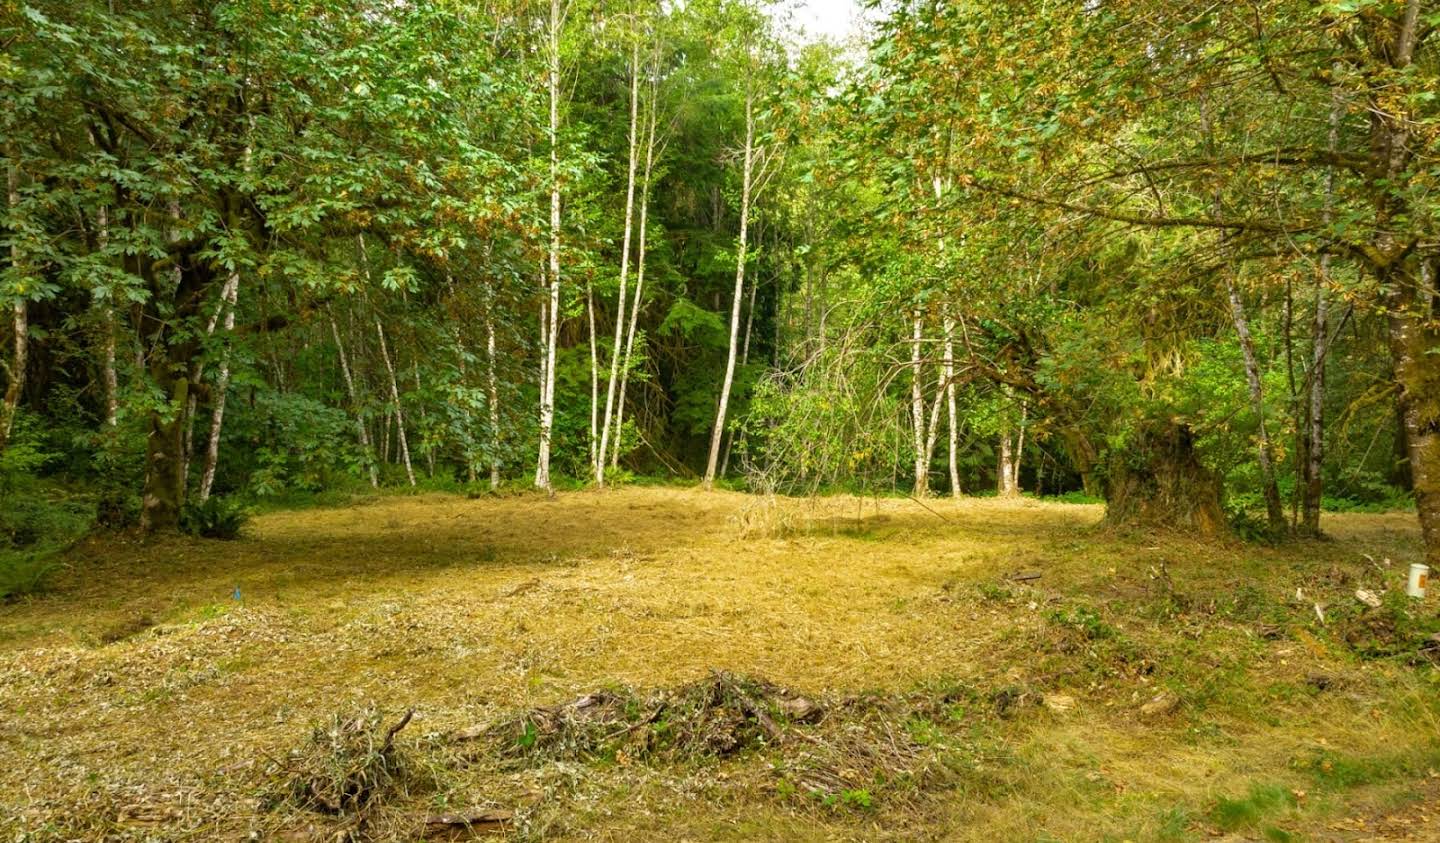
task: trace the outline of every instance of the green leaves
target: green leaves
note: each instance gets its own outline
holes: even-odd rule
[[[708,348],[717,349],[725,349],[728,342],[728,327],[719,315],[700,307],[682,296],[674,301],[658,329],[662,335],[679,337]]]

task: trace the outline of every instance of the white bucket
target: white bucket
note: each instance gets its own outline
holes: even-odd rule
[[[1426,564],[1414,563],[1410,566],[1406,592],[1409,596],[1417,598],[1425,598],[1427,582],[1430,569]]]

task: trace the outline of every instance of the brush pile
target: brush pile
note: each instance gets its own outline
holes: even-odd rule
[[[717,671],[704,680],[644,695],[625,689],[596,691],[564,704],[533,709],[485,730],[504,756],[531,764],[545,761],[616,757],[684,760],[705,757],[726,757],[748,750],[783,744],[792,726],[816,723],[824,714],[821,706],[786,689],[758,679]],[[480,735],[461,735],[462,740]]]
[[[276,800],[304,810],[336,816],[361,817],[370,807],[396,794],[404,795],[408,790],[408,766],[395,744],[395,737],[409,722],[414,712],[408,711],[395,723],[387,727],[377,709],[369,708],[357,713],[335,716],[314,728],[307,743],[293,751],[273,769]]]
[[[471,760],[498,758],[512,770],[533,770],[574,762],[595,762],[662,767],[679,764],[692,775],[725,777],[729,759],[758,756],[765,759],[765,789],[783,799],[827,810],[869,808],[872,799],[909,801],[926,786],[938,784],[934,774],[944,772],[937,759],[949,742],[943,725],[957,702],[953,696],[926,694],[912,696],[872,695],[831,699],[813,698],[755,677],[715,671],[702,680],[645,694],[621,687],[595,691],[563,704],[531,709],[511,718],[451,734],[451,744],[468,746]]]

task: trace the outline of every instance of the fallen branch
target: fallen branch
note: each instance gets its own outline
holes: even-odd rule
[[[950,523],[950,520],[943,515],[927,505],[919,499],[911,495],[906,495],[906,497],[913,501],[946,523]]]
[[[409,724],[414,714],[414,709],[408,709],[398,722],[388,729],[383,740],[381,750],[382,754],[390,751],[392,747],[394,737]]]

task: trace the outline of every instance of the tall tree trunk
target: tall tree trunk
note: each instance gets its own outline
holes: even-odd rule
[[[393,364],[388,349],[382,322],[378,315],[374,318],[381,355],[387,371],[390,395],[396,420],[398,446],[409,484],[413,487],[417,485],[410,454],[401,400],[398,390],[398,383]]]
[[[392,404],[397,427],[396,434],[400,453],[409,484],[413,487],[417,485],[410,454],[401,400],[398,388],[398,381],[393,363],[389,353],[382,321],[376,312],[374,319],[382,360],[385,365]],[[371,281],[369,265],[363,235],[357,235],[361,264],[368,286]]]
[[[446,318],[455,347],[459,378],[461,386],[469,384],[468,358],[468,349],[463,335],[454,313],[447,309]],[[476,482],[478,475],[477,467],[478,461],[474,443],[470,437],[457,436],[456,446],[464,459],[467,485],[473,486]],[[451,299],[458,302],[458,294],[452,273],[446,272],[446,287]],[[432,446],[426,450],[430,476],[434,477],[435,457],[435,450]],[[412,360],[412,364],[416,366],[415,375],[418,390],[420,383],[417,360]],[[490,250],[488,244],[485,250],[485,262],[489,264]],[[489,318],[489,303],[487,299],[486,308],[486,317],[487,323]]]
[[[1369,149],[1377,173],[1370,187],[1377,221],[1369,260],[1377,281],[1387,293],[1385,302],[1397,392],[1397,405],[1404,428],[1410,471],[1427,562],[1440,567],[1440,366],[1434,363],[1440,353],[1440,311],[1440,298],[1434,291],[1432,269],[1415,254],[1420,243],[1398,237],[1406,226],[1400,222],[1413,212],[1397,186],[1406,182],[1416,154],[1413,129],[1421,121],[1407,111],[1409,98],[1391,89],[1388,79],[1384,86],[1370,89],[1366,106],[1371,126]],[[1421,0],[1407,0],[1399,20],[1379,19],[1375,52],[1403,77],[1409,70],[1421,38]]]
[[[548,293],[548,329],[545,336],[545,381],[542,390],[539,442],[535,483],[538,488],[553,492],[550,475],[551,439],[554,416],[555,375],[560,303],[560,254],[561,194],[558,149],[560,74],[559,38],[562,20],[560,0],[551,0],[547,50],[547,83],[549,98],[549,122],[548,129],[549,151],[550,211]]]
[[[485,322],[487,357],[487,400],[491,434],[490,463],[490,487],[493,491],[499,487],[501,466],[500,455],[500,426],[495,329],[494,314],[495,293],[492,287],[487,296],[485,315]]]
[[[107,427],[116,427],[118,420],[119,388],[116,361],[117,349],[115,308],[113,293],[106,291],[102,316],[102,377],[104,385],[105,421]],[[101,204],[97,210],[97,246],[102,255],[108,251],[110,232],[108,206]]]
[[[1389,318],[1389,338],[1399,392],[1398,403],[1404,428],[1412,483],[1427,562],[1433,567],[1440,567],[1440,366],[1434,362],[1440,353],[1440,330],[1434,326],[1440,319],[1432,277],[1424,277],[1433,271],[1422,266],[1417,271],[1422,277],[1398,281],[1396,285],[1406,289],[1404,304],[1391,310]]]
[[[756,282],[750,286],[741,357],[741,366],[748,365],[753,324],[755,312],[756,297],[760,279],[757,278]]]
[[[999,438],[999,448],[997,470],[997,494],[1001,497],[1014,497],[1017,493],[1014,482],[1015,474],[1015,457],[1011,430],[1007,424],[1001,431]]]
[[[1258,437],[1257,458],[1261,476],[1262,491],[1266,504],[1268,529],[1272,535],[1282,535],[1286,530],[1286,521],[1276,478],[1274,448],[1266,420],[1263,386],[1248,320],[1238,288],[1231,273],[1226,269],[1223,273],[1233,322],[1241,346],[1252,411],[1257,415]]]
[[[168,398],[168,410],[151,410],[146,441],[146,470],[140,522],[141,529],[146,532],[178,529],[184,497],[184,432],[187,422],[185,414],[191,385],[187,369],[192,355],[183,351],[191,343],[167,343],[164,351],[151,354],[151,377]]]
[[[539,288],[542,294],[539,304],[539,356],[538,387],[539,401],[538,408],[542,416],[547,402],[547,386],[549,321],[548,316],[549,308],[547,272],[543,264],[539,273]]]
[[[638,159],[639,109],[639,44],[638,31],[633,36],[630,67],[631,73],[627,181],[619,281],[614,334],[603,424],[598,455],[592,457],[597,485],[604,488],[605,465],[609,447],[624,329],[629,261]]]
[[[1321,255],[1319,272],[1314,288],[1315,299],[1312,326],[1311,357],[1308,384],[1307,409],[1305,415],[1306,430],[1304,435],[1301,507],[1299,529],[1304,534],[1314,536],[1320,535],[1320,515],[1324,489],[1323,476],[1325,416],[1326,360],[1328,353],[1329,310],[1327,289],[1330,270],[1330,254]]]
[[[1016,497],[1020,495],[1019,476],[1023,455],[1028,407],[1022,400],[1020,404],[1021,410],[1019,425],[1012,427],[1008,414],[1000,432],[997,471],[997,494],[1002,497]]]
[[[919,499],[928,495],[928,478],[929,470],[926,437],[927,430],[923,386],[923,362],[922,357],[923,323],[922,312],[917,308],[912,313],[911,362],[911,408],[914,469],[913,495]]]
[[[1112,452],[1104,489],[1107,504],[1106,523],[1114,526],[1175,529],[1207,536],[1222,536],[1227,530],[1222,503],[1222,488],[1219,478],[1202,464],[1194,448],[1193,434],[1187,426],[1166,420],[1147,423],[1136,431],[1125,449]]]
[[[375,455],[371,447],[370,439],[352,373],[338,327],[332,315],[330,321],[348,397],[355,417],[358,439],[366,460],[371,488],[378,488],[378,473]]]
[[[1328,289],[1331,278],[1331,255],[1328,249],[1320,256],[1319,271],[1313,288],[1315,298],[1312,324],[1311,357],[1308,384],[1308,406],[1305,414],[1306,428],[1302,450],[1303,464],[1300,530],[1307,535],[1320,535],[1319,521],[1324,489],[1323,476],[1325,415],[1324,404],[1329,336],[1329,312]],[[1333,93],[1328,130],[1327,146],[1330,153],[1336,153],[1339,143],[1339,129],[1345,106],[1338,93]],[[1334,166],[1327,168],[1324,222],[1328,227],[1333,217],[1333,211],[1336,173]]]
[[[207,443],[206,456],[199,493],[199,499],[203,504],[210,496],[218,464],[219,443],[231,374],[230,365],[230,344],[233,334],[238,293],[239,273],[232,271],[222,292],[222,298],[226,310],[224,323],[227,345],[223,353],[214,387],[211,421]]]
[[[586,283],[586,303],[589,329],[588,334],[590,357],[590,388],[588,446],[589,463],[592,475],[598,480],[599,474],[597,467],[600,461],[596,458],[599,451],[599,363],[596,330],[593,289],[591,281],[587,278]]]
[[[102,308],[101,364],[105,406],[105,425],[113,429],[118,423],[118,411],[119,393],[116,360],[117,351],[115,302],[112,291],[107,290]],[[97,251],[108,261],[108,249],[110,238],[109,206],[103,203],[96,209],[97,237]],[[99,148],[93,129],[87,129],[87,136],[92,147]]]
[[[720,393],[715,426],[712,433],[706,470],[703,480],[703,488],[712,489],[718,466],[719,452],[724,432],[729,400],[738,355],[740,313],[743,300],[748,231],[754,158],[754,132],[755,128],[753,83],[747,81],[745,105],[745,134],[742,171],[742,185],[735,286],[732,301],[729,341],[726,368]]]
[[[950,316],[947,308],[944,323],[944,371],[948,429],[948,470],[952,497],[959,499],[962,494],[958,469],[958,429],[956,391],[956,385],[954,381],[954,352],[953,337],[954,321]]]
[[[197,302],[204,300],[204,291],[215,283],[209,266],[194,254],[175,249],[171,252],[176,280],[174,291],[166,302],[154,297],[146,302],[143,323],[151,329],[146,344],[152,351],[146,356],[150,380],[165,398],[165,403],[152,407],[148,415],[144,485],[142,491],[140,526],[146,532],[178,529],[185,496],[186,456],[184,442],[194,363],[201,353],[202,336],[198,330],[185,330],[184,326],[197,316]]]
[[[935,448],[938,441],[940,414],[945,399],[945,380],[943,366],[938,366],[936,376],[936,394],[929,406],[925,445],[925,464],[928,469],[933,460]]]
[[[656,147],[656,134],[658,114],[658,102],[655,77],[658,73],[658,69],[652,73],[650,105],[647,121],[646,155],[641,185],[636,266],[636,280],[628,328],[626,333],[623,365],[620,371],[619,391],[615,411],[614,433],[610,459],[612,468],[617,467],[621,446],[627,387],[632,364],[634,345],[642,301],[645,276],[649,194]]]
[[[0,452],[4,451],[9,441],[25,382],[29,343],[28,314],[28,304],[24,296],[18,296],[12,308],[12,317],[14,334],[13,355],[7,370],[9,380],[0,407]],[[13,211],[19,204],[19,167],[12,162],[7,172],[7,199],[9,208]],[[17,239],[11,243],[10,255],[12,267],[18,269],[22,266],[23,256]]]
[[[1276,479],[1274,449],[1266,420],[1263,386],[1244,304],[1233,274],[1233,268],[1228,265],[1221,269],[1232,322],[1241,348],[1251,407],[1257,418],[1257,461],[1260,469],[1262,493],[1266,503],[1268,531],[1275,536],[1284,534],[1287,525]],[[1201,98],[1201,126],[1206,147],[1212,155],[1216,154],[1213,123],[1208,99]],[[1213,218],[1221,218],[1223,194],[1217,186],[1211,196],[1210,211]],[[1227,248],[1222,240],[1218,248],[1223,252]]]
[[[116,428],[118,421],[119,391],[117,369],[117,326],[116,313],[112,301],[107,301],[104,307],[103,318],[102,353],[102,368],[105,391],[105,422],[107,427]]]
[[[429,429],[428,424],[428,414],[422,396],[421,399],[419,415],[420,420],[421,446],[424,451],[426,461],[428,477],[433,479],[435,474],[435,449],[432,442],[427,442],[424,432]],[[412,356],[412,374],[418,397],[423,390],[423,386],[418,367],[418,360]]]
[[[3,452],[9,441],[24,385],[27,364],[29,335],[28,330],[28,315],[27,304],[23,299],[13,305],[12,311],[14,339],[12,360],[8,367],[9,380],[0,408],[0,452]]]
[[[182,483],[182,498],[188,496],[188,482],[194,455],[194,426],[196,421],[199,397],[199,386],[204,373],[204,360],[197,357],[191,367],[191,387],[185,413],[183,443],[183,459],[181,471]],[[220,298],[207,324],[205,337],[208,338],[213,336],[230,304],[232,295],[231,280],[238,284],[238,276],[232,273],[222,288]]]
[[[743,338],[740,366],[748,366],[748,361],[758,281],[750,286],[748,308]],[[734,430],[728,432],[723,449],[722,463],[718,476],[727,476],[729,461],[734,444]]]
[[[1012,462],[1012,475],[1010,484],[1013,493],[1016,497],[1021,494],[1020,480],[1027,429],[1028,404],[1022,401],[1021,406],[1021,415]]]

